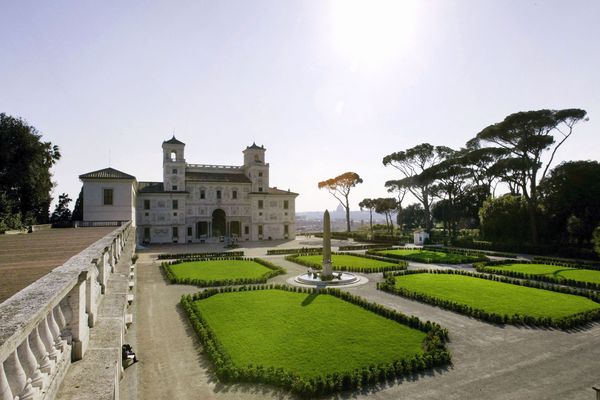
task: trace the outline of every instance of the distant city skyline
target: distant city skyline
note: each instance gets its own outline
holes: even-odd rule
[[[365,197],[389,197],[384,182],[401,177],[395,169],[381,165],[383,156],[424,142],[458,148],[484,128],[515,112],[540,109],[583,108],[591,120],[579,125],[557,155],[554,166],[565,160],[598,160],[600,108],[600,25],[600,3],[595,1],[443,1],[341,0],[337,1],[295,1],[101,2],[10,2],[3,5],[0,17],[0,111],[25,120],[61,150],[62,158],[53,169],[56,185],[54,197],[65,191],[75,201],[81,187],[78,175],[110,166],[144,180],[161,180],[161,143],[174,135],[188,145],[187,163],[242,165],[242,150],[254,142],[267,148],[266,159],[271,165],[270,185],[298,192],[296,211],[335,209],[339,203],[324,190],[317,189],[317,182],[351,170],[357,172],[365,182],[353,189],[351,210]]]

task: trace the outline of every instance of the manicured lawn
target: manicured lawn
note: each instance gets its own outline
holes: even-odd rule
[[[334,270],[338,267],[345,267],[354,271],[359,271],[364,269],[377,268],[383,268],[388,267],[393,268],[399,265],[396,263],[356,256],[343,254],[332,254],[332,265]],[[304,261],[315,264],[315,267],[321,267],[322,263],[322,255],[305,255],[297,257],[297,258]]]
[[[426,263],[443,263],[452,264],[469,263],[479,261],[483,258],[482,257],[465,255],[459,254],[416,249],[395,249],[391,250],[374,251],[372,254],[377,254],[383,256],[391,256],[396,258]]]
[[[205,261],[184,262],[169,266],[177,279],[196,279],[206,281],[221,281],[235,279],[257,279],[272,271],[261,264],[251,260],[209,260]]]
[[[516,285],[456,274],[441,274],[421,273],[399,276],[395,277],[395,286],[437,298],[462,304],[491,313],[511,316],[515,314],[531,316],[541,318],[545,317],[560,318],[587,311],[600,309],[600,305],[584,297]]]
[[[573,280],[581,282],[600,284],[600,271],[596,270],[581,269],[562,266],[543,264],[523,264],[516,263],[512,264],[485,267],[483,271],[496,272],[511,271],[525,274],[536,275],[553,278],[560,280]]]
[[[349,371],[372,364],[386,363],[423,353],[422,344],[426,334],[373,313],[363,308],[327,294],[318,295],[277,290],[253,291],[220,293],[204,299],[195,301],[195,305],[230,357],[234,365],[243,367],[250,364],[283,369],[307,378],[336,372]]]

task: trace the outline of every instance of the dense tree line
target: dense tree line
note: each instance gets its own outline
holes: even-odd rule
[[[52,200],[51,193],[53,186],[51,168],[61,157],[58,146],[43,140],[36,128],[27,124],[24,120],[0,113],[0,178],[0,231],[11,229],[20,229],[24,226],[49,222],[49,208]]]
[[[442,227],[450,242],[454,240],[462,229],[480,229],[481,238],[489,241],[507,243],[526,243],[536,247],[539,243],[591,247],[595,242],[600,250],[600,230],[594,231],[600,224],[600,164],[595,161],[571,161],[555,166],[554,161],[560,148],[573,134],[578,123],[588,120],[586,111],[580,109],[543,110],[512,113],[501,121],[484,128],[459,149],[425,143],[386,155],[382,165],[394,167],[400,174],[399,179],[389,181],[384,185],[391,191],[411,193],[418,202],[404,207],[396,202],[396,223],[405,229],[424,228],[430,233],[437,227]],[[361,202],[361,207],[376,211],[374,203]],[[505,188],[506,194],[496,195],[497,188]]]

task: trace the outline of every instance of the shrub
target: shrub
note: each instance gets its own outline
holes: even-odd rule
[[[158,257],[159,260],[170,259],[177,259],[181,260],[186,259],[200,259],[204,258],[227,257],[244,257],[244,251],[233,251],[231,252],[218,252],[184,253],[167,253],[159,254]]]
[[[375,273],[387,271],[402,270],[407,268],[408,263],[405,261],[400,261],[380,256],[363,254],[359,254],[343,252],[332,252],[332,255],[349,255],[363,258],[395,263],[396,265],[392,266],[388,266],[364,268],[357,268],[349,266],[337,265],[334,268],[339,271],[359,272],[366,273]],[[286,256],[285,259],[300,265],[315,269],[321,269],[323,265],[313,262],[299,258],[299,257],[307,255],[315,255],[313,254],[291,254],[293,255]]]

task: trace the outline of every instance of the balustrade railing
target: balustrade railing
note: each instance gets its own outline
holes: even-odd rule
[[[112,273],[132,230],[131,223],[127,222],[114,231],[69,260],[64,264],[0,304],[0,400],[32,400],[53,398],[71,362],[84,358],[89,340],[89,329],[94,326],[98,308],[106,287],[109,275]]]

